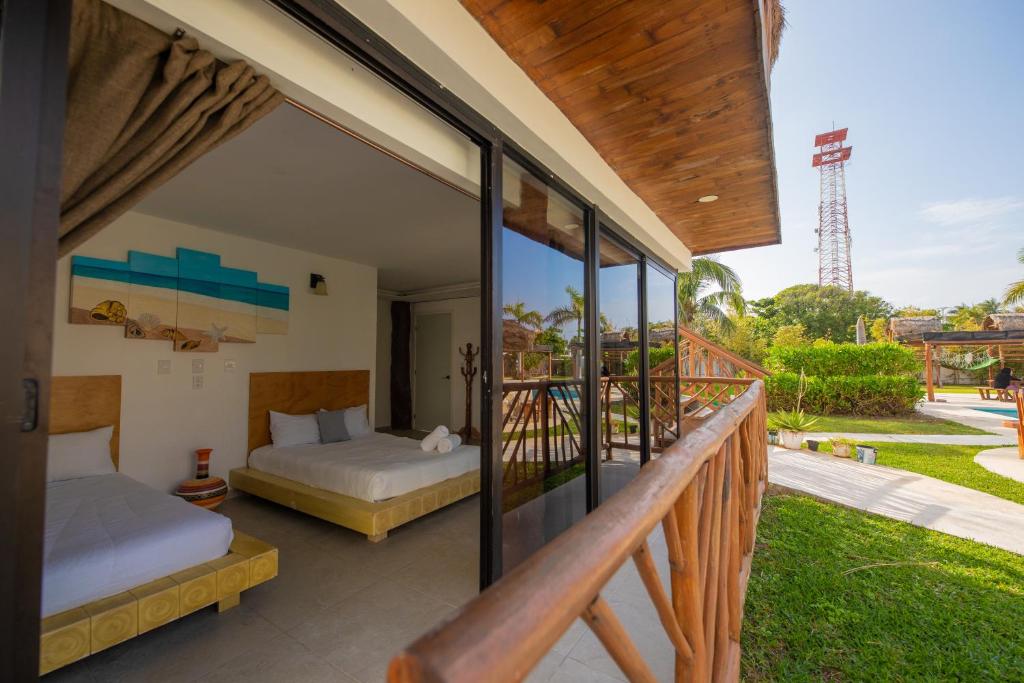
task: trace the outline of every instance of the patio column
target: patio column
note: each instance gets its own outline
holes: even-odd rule
[[[932,345],[928,343],[924,343],[925,361],[925,368],[927,395],[927,399],[930,403],[935,401],[934,393],[933,372]]]

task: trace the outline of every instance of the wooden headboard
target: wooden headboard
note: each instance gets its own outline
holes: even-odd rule
[[[104,375],[100,376],[52,376],[49,424],[49,434],[58,434],[91,430],[110,425],[114,427],[110,445],[111,458],[116,469],[119,464],[119,441],[121,406],[121,375]]]
[[[272,442],[269,425],[269,411],[291,414],[306,414],[315,412],[320,409],[335,410],[367,404],[369,400],[369,370],[340,371],[274,372],[250,374],[248,434],[248,452]]]

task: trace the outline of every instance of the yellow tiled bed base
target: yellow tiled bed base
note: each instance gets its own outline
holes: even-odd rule
[[[278,569],[278,548],[236,530],[228,555],[115,595],[45,618],[42,623],[40,649],[40,675],[44,674],[161,626],[216,602],[230,607],[237,603],[238,593],[275,577]]]
[[[229,481],[231,487],[243,491],[365,534],[374,541],[383,539],[389,530],[474,494],[480,491],[480,474],[477,470],[383,501],[375,503],[317,488],[250,468],[231,469]]]

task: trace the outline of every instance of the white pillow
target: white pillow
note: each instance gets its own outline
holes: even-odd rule
[[[110,444],[113,432],[113,426],[107,426],[90,431],[69,433],[49,436],[47,459],[47,482],[60,481],[116,473],[111,457]]]
[[[356,407],[346,409],[344,414],[345,426],[351,438],[357,438],[365,436],[371,433],[372,431],[368,423],[367,405],[364,404]]]
[[[299,445],[320,443],[319,425],[315,414],[293,415],[269,411],[270,419],[270,429],[274,447],[283,447]]]

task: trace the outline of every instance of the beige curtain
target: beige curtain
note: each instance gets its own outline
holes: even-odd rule
[[[65,130],[59,254],[63,255],[78,246],[203,154],[249,127],[283,101],[283,96],[243,61],[224,65],[189,36],[171,36],[99,0],[74,0],[69,55],[69,79]]]

